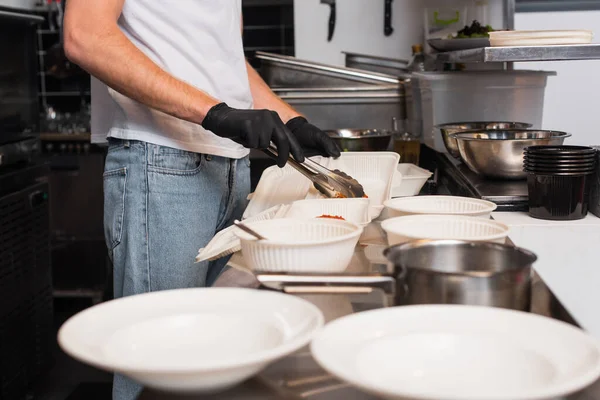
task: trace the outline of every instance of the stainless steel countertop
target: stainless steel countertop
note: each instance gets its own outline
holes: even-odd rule
[[[442,62],[461,63],[482,62],[486,63],[495,62],[519,62],[542,61],[571,60],[589,60],[600,59],[600,44],[584,44],[582,45],[529,46],[489,47],[457,51],[441,53],[437,54],[437,61]]]
[[[373,400],[380,399],[360,391],[338,380],[327,373],[317,365],[307,347],[271,365],[259,375],[228,391],[222,393],[206,395],[181,395],[145,390],[139,400],[228,400],[232,399],[245,400],[263,399],[267,400],[294,399],[328,400],[333,399],[356,400]],[[382,307],[384,296],[380,293],[375,292],[367,295],[304,295],[300,296],[314,303],[323,311],[327,322],[348,314]],[[379,224],[373,223],[368,227],[366,242],[368,246],[358,246],[347,272],[352,275],[361,272],[385,272],[387,268],[381,261],[381,256],[373,256],[378,250],[386,247]],[[535,274],[533,282],[532,312],[574,323],[561,305],[541,279]],[[256,286],[257,283],[249,273],[230,269],[228,276],[219,281],[219,286],[241,286],[236,282],[242,282],[243,286]],[[586,390],[562,400],[600,400],[600,380]]]

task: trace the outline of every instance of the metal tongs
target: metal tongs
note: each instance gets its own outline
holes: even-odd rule
[[[299,163],[290,155],[287,163],[312,181],[315,188],[324,195],[329,198],[359,198],[366,197],[362,186],[357,180],[345,173],[337,169],[332,171],[328,169],[316,162],[311,160],[307,157],[303,163]],[[276,148],[272,143],[269,148],[262,151],[271,157],[277,158],[278,153]]]

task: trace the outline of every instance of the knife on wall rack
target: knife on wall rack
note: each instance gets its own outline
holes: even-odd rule
[[[321,4],[325,4],[330,6],[330,13],[328,25],[328,36],[326,40],[331,41],[334,33],[336,21],[336,0],[321,0]]]

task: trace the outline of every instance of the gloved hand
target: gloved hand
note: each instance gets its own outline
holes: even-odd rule
[[[304,151],[304,155],[307,156],[321,155],[327,157],[332,157],[336,158],[340,156],[340,150],[335,142],[326,134],[317,127],[309,123],[304,117],[298,116],[288,121],[286,125],[291,131],[297,139]]]
[[[304,162],[304,153],[301,146],[296,137],[281,120],[276,112],[267,110],[244,110],[231,108],[223,102],[212,107],[205,117],[201,125],[206,129],[221,137],[228,138],[248,148],[257,149],[265,149],[269,147],[271,141],[276,145],[278,154],[277,165],[282,168],[286,163],[290,153],[299,162]]]

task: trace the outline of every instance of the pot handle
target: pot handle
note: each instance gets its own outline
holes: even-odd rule
[[[256,278],[264,287],[290,294],[367,294],[377,291],[381,292],[387,300],[386,306],[395,304],[394,298],[396,293],[396,280],[393,276],[378,274],[352,275],[337,274],[325,275],[257,274]]]

